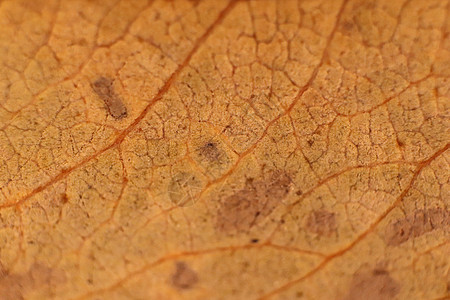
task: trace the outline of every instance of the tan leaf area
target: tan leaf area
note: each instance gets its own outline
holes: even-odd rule
[[[450,167],[450,0],[257,0],[253,1],[121,0],[4,0],[0,2],[0,299],[325,299],[447,299],[450,295]]]

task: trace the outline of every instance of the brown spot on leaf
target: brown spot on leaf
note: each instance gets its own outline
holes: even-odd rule
[[[229,157],[222,147],[219,141],[213,140],[207,140],[202,143],[196,148],[196,158],[201,166],[207,170],[207,172],[214,173],[218,170],[222,170],[222,168],[226,166],[229,161]]]
[[[388,261],[404,291],[411,299],[445,298],[445,247],[440,245],[448,236],[448,227],[432,231],[415,239],[414,249],[398,249],[376,240],[381,227],[384,242],[387,212],[405,203],[414,208],[414,202],[448,208],[448,132],[450,87],[448,1],[312,1],[202,1],[194,9],[179,0],[169,4],[158,1],[114,1],[117,5],[96,0],[76,1],[0,1],[1,28],[0,87],[0,259],[5,262],[4,278],[26,278],[29,259],[60,264],[72,282],[61,288],[44,284],[32,290],[20,287],[24,297],[115,299],[128,296],[155,299],[176,298],[176,289],[170,281],[175,268],[173,260],[161,286],[158,272],[133,272],[137,266],[182,255],[219,268],[213,272],[200,273],[196,298],[216,297],[243,299],[256,295],[267,298],[300,298],[333,299],[342,293],[343,280],[352,280],[354,266],[381,256]],[[261,162],[292,170],[292,189],[283,200],[259,194],[269,190],[269,179],[258,176],[247,184],[240,173]],[[338,229],[328,241],[317,241],[305,227],[312,208],[302,211],[312,194],[323,197],[314,201],[335,214]],[[199,149],[212,140],[223,155],[214,162],[199,154]],[[93,89],[112,99],[120,98],[126,109],[114,113]],[[86,91],[98,107],[103,120],[86,114]],[[212,199],[190,209],[175,208],[196,201],[202,191]],[[236,193],[250,204],[226,207],[224,203]],[[168,185],[181,169],[199,180],[175,178],[168,193]],[[69,200],[62,210],[61,194],[67,190]],[[252,228],[233,238],[237,228]],[[110,122],[125,123],[130,126],[111,126]],[[104,75],[104,86],[95,82]]]
[[[239,231],[246,231],[269,215],[280,203],[286,197],[289,192],[291,181],[290,177],[286,173],[279,171],[275,171],[269,177],[259,181],[248,179],[244,188],[221,201],[217,217],[217,226],[220,231],[228,232]]]
[[[64,194],[61,194],[61,202],[62,204],[66,204],[68,201],[68,197],[66,193],[62,193]]]
[[[329,236],[336,231],[337,227],[335,214],[331,212],[324,210],[315,210],[317,211],[312,211],[308,217],[306,223],[306,229],[317,234],[325,236]]]
[[[181,289],[189,289],[193,287],[198,281],[198,277],[197,273],[193,270],[184,262],[176,262],[175,267],[176,269],[174,273],[171,278],[171,282],[176,288]]]
[[[93,84],[93,89],[98,96],[102,99],[110,115],[116,119],[120,119],[127,116],[127,109],[122,100],[115,92],[113,86],[113,81],[109,78],[103,77],[99,77]]]
[[[56,284],[62,284],[66,281],[65,273],[60,270],[55,270],[39,264],[33,264],[25,274],[9,274],[0,264],[0,299],[5,300],[25,299],[24,294],[33,289],[38,289],[43,286],[47,286],[51,283]]]
[[[342,29],[344,32],[348,32],[352,30],[355,26],[355,24],[351,22],[347,21],[344,21],[342,25]]]
[[[215,162],[219,160],[221,158],[222,154],[220,150],[218,148],[215,142],[209,142],[200,147],[199,150],[199,154],[203,157],[210,162]]]
[[[450,214],[448,210],[439,208],[432,208],[434,209],[418,210],[413,213],[408,215],[404,218],[392,222],[386,227],[385,239],[389,245],[397,246],[405,242],[411,238],[415,238],[420,236],[435,229],[447,227],[450,225]]]
[[[193,174],[186,172],[180,172],[175,175],[170,182],[168,187],[168,191],[169,197],[174,204],[181,206],[193,205],[197,195],[201,190],[201,183],[199,179]]]
[[[354,274],[348,294],[343,298],[346,300],[389,300],[394,298],[400,290],[400,286],[389,274],[385,269],[375,269],[371,271],[359,271]]]

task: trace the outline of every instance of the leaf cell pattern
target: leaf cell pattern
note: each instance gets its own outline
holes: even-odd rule
[[[449,207],[450,2],[443,0],[347,0],[225,1],[108,0],[102,1],[0,0],[0,262],[0,299],[443,299],[449,296]]]

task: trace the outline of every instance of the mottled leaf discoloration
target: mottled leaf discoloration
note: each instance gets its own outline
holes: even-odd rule
[[[306,221],[306,229],[310,231],[319,235],[328,236],[332,235],[336,231],[337,227],[336,218],[335,213],[330,212],[325,210],[315,210],[310,213]]]
[[[450,230],[450,214],[449,210],[440,208],[433,208],[431,209],[425,209],[417,210],[412,213],[407,215],[403,218],[391,222],[386,229],[386,241],[389,245],[396,246],[400,245],[411,239],[416,238],[426,233],[436,229],[443,229]]]
[[[394,280],[386,270],[382,269],[374,269],[370,271],[357,271],[353,277],[348,294],[342,300],[358,300],[362,299],[367,300],[389,300],[394,299],[399,292],[401,287],[398,282]]]
[[[291,180],[287,173],[280,171],[275,171],[267,177],[259,180],[252,179],[248,179],[244,188],[225,199],[221,200],[220,207],[217,213],[217,228],[221,231],[229,233],[236,232],[243,232],[247,231],[266,217],[279,205],[289,192],[291,183]]]
[[[56,269],[52,269],[40,264],[33,264],[29,270],[22,274],[9,273],[0,265],[0,299],[8,300],[27,299],[27,293],[34,289],[39,289],[48,285],[57,285],[65,283],[67,279],[64,272]]]
[[[443,299],[448,295],[449,245],[448,203],[450,175],[449,160],[450,0],[219,0],[173,1],[131,0],[42,0],[0,1],[0,298],[81,300],[134,298],[141,299],[341,299]],[[62,270],[68,280],[58,280],[43,269]],[[386,261],[382,267],[372,267],[375,261]]]

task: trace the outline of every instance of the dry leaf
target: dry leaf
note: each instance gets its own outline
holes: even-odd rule
[[[105,1],[0,0],[0,299],[414,299],[442,299],[450,295],[449,211],[450,3],[442,0],[213,1]]]

